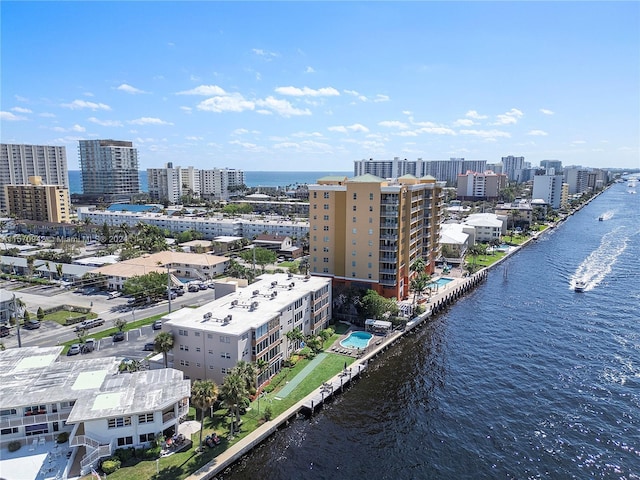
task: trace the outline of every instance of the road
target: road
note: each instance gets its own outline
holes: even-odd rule
[[[11,282],[3,282],[0,287],[8,290],[25,303],[33,319],[39,307],[46,308],[64,304],[91,308],[97,315],[105,320],[105,324],[97,329],[89,331],[87,336],[91,337],[93,333],[106,329],[113,328],[113,321],[122,317],[130,322],[169,312],[169,302],[165,300],[145,308],[132,309],[127,303],[128,299],[121,297],[111,299],[103,292],[86,295],[57,287],[27,286],[23,288],[18,284]],[[127,332],[125,341],[113,343],[110,338],[102,339],[95,354],[102,356],[102,352],[111,352],[104,355],[122,355],[131,358],[142,358],[151,352],[142,352],[144,343],[152,341],[154,336],[150,325]],[[20,342],[22,346],[55,346],[77,338],[73,326],[63,326],[55,322],[41,322],[41,327],[35,330],[20,329]],[[197,292],[187,292],[171,302],[172,311],[188,306],[200,306],[214,299],[214,290],[208,289]],[[18,333],[16,328],[12,326],[10,335],[1,339],[6,348],[18,347]],[[79,354],[68,359],[80,358]]]

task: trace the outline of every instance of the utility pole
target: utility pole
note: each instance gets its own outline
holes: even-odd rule
[[[20,319],[18,314],[17,301],[16,296],[17,295],[13,294],[13,304],[14,316],[16,323],[17,333],[18,347],[21,348],[20,324]]]
[[[173,312],[172,311],[171,288],[171,282],[170,275],[169,264],[167,264],[167,291],[168,303],[169,313]]]

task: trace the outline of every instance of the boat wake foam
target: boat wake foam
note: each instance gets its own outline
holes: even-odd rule
[[[575,289],[576,283],[582,280],[586,285],[584,291],[591,290],[601,283],[611,271],[616,260],[626,250],[630,236],[624,236],[623,227],[619,227],[604,235],[598,248],[592,252],[578,267],[570,279],[570,289]]]

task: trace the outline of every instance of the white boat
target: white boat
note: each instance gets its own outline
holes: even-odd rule
[[[582,281],[578,281],[575,283],[574,290],[575,292],[579,292],[580,293],[585,291],[587,285],[586,282]]]

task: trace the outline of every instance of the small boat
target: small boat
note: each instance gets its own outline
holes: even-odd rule
[[[598,220],[601,221],[605,220],[604,219],[603,215],[602,217],[601,215]]]
[[[575,283],[574,290],[576,292],[577,292],[581,293],[585,291],[586,287],[586,282],[582,281],[578,281]]]

